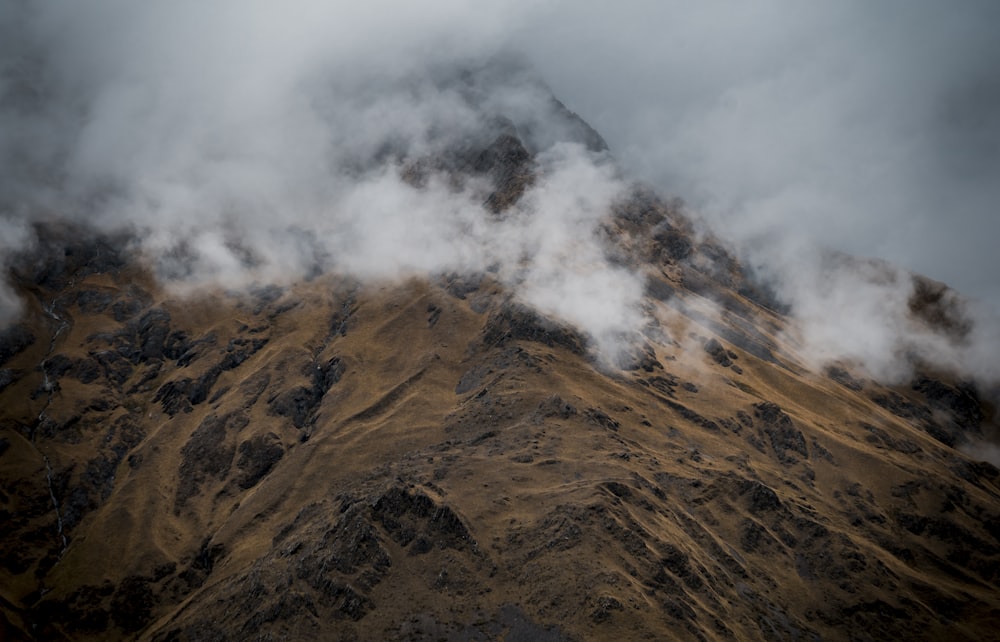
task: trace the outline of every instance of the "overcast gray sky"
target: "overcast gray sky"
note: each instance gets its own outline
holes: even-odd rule
[[[682,2],[671,0],[635,0],[615,3],[581,0],[557,3],[525,26],[519,40],[561,98],[596,127],[630,171],[681,197],[701,211],[721,234],[753,244],[763,255],[778,235],[886,259],[949,283],[967,294],[987,298],[1000,309],[1000,76],[1000,2],[967,0],[948,2],[909,0],[802,2],[782,0]]]

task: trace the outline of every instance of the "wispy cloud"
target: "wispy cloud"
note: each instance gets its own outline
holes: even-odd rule
[[[49,5],[9,0],[0,5],[0,172],[0,249],[5,257],[31,243],[31,223],[58,215],[107,230],[129,228],[140,240],[138,247],[165,280],[190,285],[290,279],[321,267],[381,279],[428,272],[493,269],[527,304],[588,330],[600,352],[641,327],[642,278],[608,259],[597,228],[622,185],[599,146],[592,137],[560,109],[528,67],[485,63],[507,49],[527,52],[559,95],[604,133],[625,173],[647,179],[667,194],[683,196],[717,234],[733,243],[748,266],[773,279],[803,325],[802,337],[817,358],[856,357],[884,376],[894,376],[916,344],[926,356],[994,377],[998,327],[988,305],[961,304],[973,327],[960,341],[938,336],[912,318],[913,281],[899,270],[825,260],[821,245],[887,258],[988,297],[996,295],[995,211],[1000,142],[993,4],[847,3],[818,7],[789,2],[689,4],[639,1],[618,7],[595,2],[495,3],[489,6],[451,0],[416,4],[382,1],[346,6],[306,0],[292,6],[258,2],[153,2],[140,5],[104,0]],[[485,204],[491,177],[456,178],[456,151],[483,147],[510,125],[533,154],[535,180],[515,207],[499,218]],[[8,285],[1,285],[0,322],[16,317],[16,301]]]

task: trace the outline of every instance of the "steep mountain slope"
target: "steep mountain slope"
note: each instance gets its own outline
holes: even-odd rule
[[[331,274],[243,291],[207,290],[182,298],[162,286],[121,239],[56,224],[37,230],[45,244],[14,267],[14,278],[29,304],[23,320],[0,337],[0,478],[3,636],[8,639],[698,639],[988,639],[1000,622],[1000,471],[954,449],[993,415],[972,386],[927,368],[908,386],[889,388],[842,365],[813,373],[797,355],[792,322],[719,243],[698,239],[678,208],[639,188],[619,201],[603,225],[609,256],[645,275],[647,326],[616,361],[594,358],[588,335],[525,306],[493,271],[372,282]],[[402,175],[418,186],[430,171],[486,178],[485,215],[501,216],[535,181],[534,147],[514,123],[499,122],[481,141],[450,156],[410,160]],[[556,102],[573,138],[600,150],[604,141]],[[933,317],[934,306],[917,300],[912,313]]]

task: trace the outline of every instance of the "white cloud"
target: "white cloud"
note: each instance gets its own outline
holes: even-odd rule
[[[0,189],[0,243],[5,255],[31,240],[30,222],[54,212],[109,229],[128,227],[141,234],[141,249],[165,275],[191,284],[292,278],[320,264],[375,279],[446,270],[480,270],[496,264],[522,300],[591,332],[601,352],[641,325],[641,279],[607,260],[598,233],[599,219],[621,186],[606,163],[578,147],[555,145],[568,131],[530,71],[493,68],[471,84],[455,79],[456,63],[472,70],[503,48],[527,51],[566,103],[594,121],[629,171],[692,201],[718,234],[737,244],[749,264],[767,267],[793,305],[815,355],[863,357],[877,371],[892,375],[902,345],[923,341],[923,351],[977,372],[991,372],[997,326],[986,306],[966,310],[978,320],[964,345],[939,341],[906,318],[908,278],[874,283],[862,269],[829,269],[819,244],[887,257],[988,296],[996,290],[997,183],[1000,87],[993,78],[998,47],[987,18],[996,5],[969,3],[957,8],[921,2],[876,6],[856,1],[819,6],[776,0],[760,3],[597,2],[477,3],[445,0],[416,4],[385,0],[348,6],[324,2],[129,2],[98,0],[46,5],[9,0],[0,6],[1,121],[0,168],[8,178]],[[516,209],[500,220],[484,214],[482,182],[455,185],[434,172],[420,190],[401,178],[401,162],[443,156],[443,150],[484,144],[485,116],[504,114],[519,124],[521,137],[538,155],[538,180]],[[9,287],[2,286],[0,308],[9,321],[17,312]]]

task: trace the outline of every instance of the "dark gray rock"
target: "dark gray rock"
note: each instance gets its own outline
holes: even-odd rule
[[[620,427],[620,423],[601,410],[596,408],[588,408],[584,413],[584,415],[590,422],[613,432],[617,432]]]
[[[709,354],[715,362],[724,367],[728,367],[732,365],[732,362],[726,349],[717,339],[711,337],[704,345],[705,352]]]
[[[676,228],[668,226],[654,234],[653,239],[656,245],[656,258],[662,263],[676,263],[687,259],[693,252],[693,245],[689,236]]]
[[[148,312],[139,319],[135,329],[137,336],[138,354],[141,361],[147,361],[151,359],[162,359],[167,337],[170,331],[170,315],[165,309],[157,308]]]
[[[84,289],[77,292],[73,300],[84,314],[101,314],[111,306],[115,299],[114,294],[110,291],[98,289]]]
[[[829,366],[826,370],[827,377],[851,390],[857,391],[861,391],[864,386],[863,382],[855,378],[846,370],[838,366]]]
[[[901,437],[894,437],[884,430],[870,424],[865,423],[861,423],[861,427],[868,431],[869,435],[866,437],[866,441],[875,445],[908,454],[919,453],[921,449],[914,441]]]
[[[960,384],[956,386],[952,386],[926,376],[919,376],[916,381],[912,384],[912,388],[923,395],[932,409],[944,411],[951,415],[960,430],[978,433],[984,418],[982,407],[978,394],[974,386],[970,384]]]
[[[401,488],[393,487],[380,497],[372,508],[373,519],[384,527],[394,541],[405,547],[419,537],[431,542],[440,549],[449,548],[460,550],[475,550],[477,545],[464,523],[448,506],[438,504],[419,490],[411,493]]]
[[[519,138],[510,134],[501,134],[475,158],[472,164],[472,171],[490,176],[495,190],[486,198],[485,205],[493,213],[499,213],[516,203],[533,180],[533,158]]]
[[[237,480],[238,485],[245,490],[254,486],[280,461],[284,454],[284,449],[277,435],[271,432],[266,435],[259,435],[243,442],[238,446],[239,458],[236,466],[242,471]]]
[[[741,494],[747,498],[749,510],[755,514],[775,511],[781,508],[782,504],[774,490],[759,481],[749,480],[745,480],[741,485]]]
[[[134,633],[142,629],[150,620],[155,599],[147,579],[137,576],[129,576],[118,586],[110,603],[110,614],[115,624],[126,633]]]
[[[488,347],[504,346],[511,341],[528,341],[537,342],[552,347],[559,346],[567,349],[576,354],[584,354],[585,340],[576,330],[543,318],[527,307],[517,304],[505,304],[498,310],[492,313],[487,320],[483,335],[483,343]]]
[[[179,510],[189,498],[200,492],[201,485],[211,478],[218,480],[224,479],[228,475],[236,449],[228,433],[239,431],[249,423],[247,416],[239,411],[221,416],[210,415],[205,418],[182,449],[182,460],[179,470],[179,479],[175,497],[175,510]]]
[[[289,418],[295,427],[301,429],[307,426],[314,410],[321,398],[314,387],[297,386],[278,394],[270,399],[268,403],[271,414]]]
[[[754,415],[759,421],[757,425],[769,439],[772,447],[778,459],[786,463],[796,463],[795,458],[789,455],[790,451],[808,459],[808,452],[804,436],[795,426],[791,419],[778,405],[771,402],[763,402],[754,405]]]

